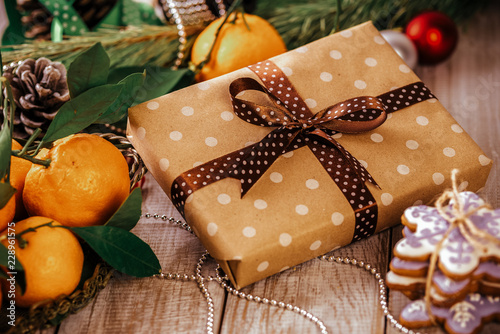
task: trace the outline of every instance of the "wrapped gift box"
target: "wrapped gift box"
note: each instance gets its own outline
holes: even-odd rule
[[[278,115],[285,102],[273,103],[255,88],[255,84],[268,85],[275,94],[282,93],[272,77],[262,80],[264,68],[255,65],[175,92],[131,108],[129,112],[128,136],[157,181],[178,207],[205,247],[220,264],[235,286],[242,287],[359,239],[398,224],[405,207],[428,202],[450,185],[451,169],[460,169],[461,189],[476,191],[484,186],[491,166],[491,161],[423,85],[416,87],[419,79],[385,41],[372,24],[368,22],[314,42],[271,59],[270,69],[277,68],[278,78],[298,92],[299,108],[305,103],[313,115],[322,111],[323,121],[328,115],[325,110],[340,111],[342,102],[355,104],[358,96],[364,103],[368,96],[378,97],[386,103],[387,119],[380,125],[361,133],[350,133],[348,125],[345,133],[322,129],[334,139],[317,143],[307,126],[307,115],[283,127],[257,126],[261,120],[255,117],[257,102],[262,106],[274,107]],[[263,156],[271,156],[274,139],[280,145],[280,137],[268,138],[269,133],[289,134],[295,140],[262,174],[250,153],[258,151],[260,140],[266,143]],[[337,170],[342,178],[346,167],[354,167],[358,176],[364,165],[379,187],[368,181],[349,183],[347,190],[335,176]],[[245,173],[261,173],[242,198],[241,190],[246,181],[237,178]],[[232,153],[231,165],[238,154],[245,158],[231,174],[223,163]],[[350,156],[357,158],[332,170],[327,166]],[[201,186],[203,179],[214,179],[218,175],[226,175],[205,186]],[[342,108],[343,124],[350,123]],[[254,78],[250,82],[238,82],[238,78]],[[335,139],[348,153],[339,153],[344,149],[335,147]],[[262,119],[275,114],[268,109]],[[379,120],[386,113],[374,111]],[[335,151],[330,160],[321,158]],[[304,132],[296,128],[297,124],[305,126]],[[405,94],[404,99],[397,99],[400,92]],[[302,138],[302,144],[297,146],[297,138]],[[231,94],[229,88],[234,81]]]

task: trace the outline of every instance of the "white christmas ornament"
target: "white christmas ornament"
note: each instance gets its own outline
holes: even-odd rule
[[[384,30],[379,32],[384,38],[392,47],[397,53],[405,62],[410,68],[414,69],[418,62],[418,52],[413,42],[403,33],[397,31],[391,30]]]

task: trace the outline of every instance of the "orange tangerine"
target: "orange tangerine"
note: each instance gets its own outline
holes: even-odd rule
[[[86,134],[75,134],[55,141],[51,149],[42,149],[37,156],[38,159],[51,159],[50,167],[34,164],[26,176],[23,198],[27,210],[30,215],[50,217],[67,226],[87,226],[104,224],[116,211],[128,196],[130,184],[128,166],[125,159],[117,148],[106,140],[96,135]]]
[[[285,44],[276,29],[268,22],[264,19],[258,16],[250,14],[233,13],[222,27],[213,49],[210,61],[204,65],[197,77],[197,81],[204,81],[233,71],[283,53],[287,51]],[[214,41],[217,30],[221,25],[224,19],[223,16],[208,25],[199,35],[195,41],[192,49],[191,60],[194,64],[200,64],[207,56]]]

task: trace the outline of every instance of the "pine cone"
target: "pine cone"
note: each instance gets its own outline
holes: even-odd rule
[[[73,6],[78,13],[89,28],[89,29],[93,29],[101,20],[105,18],[107,14],[111,11],[116,4],[118,0],[77,0],[73,2]]]
[[[17,7],[18,11],[27,14],[22,17],[21,21],[25,29],[24,34],[26,38],[40,40],[50,40],[51,36],[51,26],[53,18],[51,14],[40,4],[38,0],[17,0]]]
[[[14,137],[19,138],[27,138],[38,128],[42,128],[42,134],[46,131],[51,121],[55,116],[60,107],[69,99],[69,92],[66,80],[66,68],[60,62],[53,62],[43,57],[36,60],[30,58],[23,61],[16,67],[11,66],[5,70],[4,75],[9,81],[11,85],[14,100],[16,104],[16,119],[14,123]],[[3,95],[6,96],[5,90]]]

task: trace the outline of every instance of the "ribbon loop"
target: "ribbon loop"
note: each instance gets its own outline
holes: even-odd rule
[[[378,98],[369,96],[362,96],[356,98],[350,99],[326,108],[319,112],[314,116],[314,120],[320,120],[321,127],[338,132],[347,133],[360,133],[370,131],[376,128],[384,123],[387,117],[385,111],[386,107]]]
[[[234,113],[241,119],[247,122],[255,125],[273,127],[286,126],[297,119],[284,107],[280,106],[281,102],[262,85],[252,78],[245,77],[237,79],[230,84],[230,95]],[[272,106],[266,105],[241,98],[241,93],[251,90],[261,92],[272,104]]]

